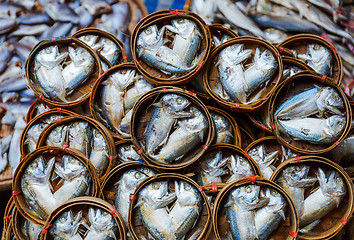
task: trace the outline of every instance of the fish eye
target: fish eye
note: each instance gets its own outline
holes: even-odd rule
[[[184,21],[184,19],[182,18],[180,18],[178,19],[177,20],[178,23],[183,23]]]
[[[185,190],[190,190],[192,188],[191,185],[187,184],[185,184],[184,187]]]
[[[149,33],[153,33],[152,32],[151,28],[147,28],[146,31],[146,33],[151,34]]]
[[[138,179],[139,179],[143,176],[142,175],[140,172],[136,172],[135,174],[135,178]]]
[[[180,98],[177,98],[177,103],[182,103],[184,101]]]
[[[160,187],[159,183],[153,183],[152,186],[153,189],[159,189],[159,185]]]
[[[147,168],[143,168],[142,171],[143,172],[146,174],[150,172],[151,171]]]
[[[246,192],[249,193],[251,192],[251,187],[249,186],[246,187]]]

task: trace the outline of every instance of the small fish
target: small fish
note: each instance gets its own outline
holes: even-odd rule
[[[53,226],[49,229],[49,233],[54,239],[55,240],[63,240],[67,239],[76,240],[80,240],[84,239],[80,236],[78,229],[79,230],[80,225],[85,221],[82,216],[82,211],[79,211],[74,217],[74,213],[70,210],[63,213],[54,221]]]
[[[304,165],[294,165],[288,167],[283,170],[282,175],[277,181],[280,186],[285,190],[293,201],[295,205],[298,215],[301,216],[303,212],[304,208],[304,198],[305,188],[312,186],[316,181],[318,179],[314,178],[308,177],[308,173],[310,169],[310,166]]]
[[[303,71],[302,69],[296,66],[290,65],[292,66],[285,65],[284,63],[283,70],[282,81],[283,81],[289,77],[294,75],[299,72]]]
[[[342,168],[344,162],[354,162],[354,134],[351,134],[343,140],[339,145],[329,152],[332,157],[333,161],[334,161],[337,163],[342,163]]]
[[[90,156],[91,148],[91,143],[93,136],[93,129],[90,123],[85,121],[84,121],[79,120],[72,123],[68,126],[68,144],[70,148],[73,148],[79,150],[85,155],[89,157]]]
[[[32,240],[38,240],[41,234],[42,230],[42,228],[38,225],[29,221],[29,220],[24,219],[23,221],[20,229],[22,234],[27,238],[25,239]]]
[[[131,125],[131,119],[133,111],[131,110],[132,109],[128,110],[123,118],[122,118],[118,131],[122,136],[123,137],[131,137],[130,129]]]
[[[156,155],[151,155],[155,160],[161,163],[167,164],[173,162],[179,161],[183,156],[191,150],[195,148],[198,144],[202,142],[205,134],[208,128],[207,120],[203,113],[195,107],[191,107],[191,112],[193,113],[194,117],[178,121],[177,123],[178,125],[177,129],[169,136],[167,142],[162,148],[160,152]]]
[[[12,169],[12,175],[14,175],[14,173],[17,167],[20,162],[21,156],[20,157],[21,154],[19,150],[21,134],[23,129],[25,128],[26,124],[22,116],[19,116],[16,121],[14,128],[14,131],[12,137],[11,142],[8,153],[8,160],[10,165]]]
[[[295,95],[284,102],[280,106],[276,111],[274,115],[277,119],[289,119],[302,118],[310,116],[310,115],[319,114],[320,117],[324,116],[326,110],[334,114],[341,115],[341,111],[337,108],[344,108],[344,104],[342,99],[338,92],[334,88],[330,87],[323,87],[315,86],[315,88],[310,89]]]
[[[215,125],[215,136],[213,142],[213,144],[219,144],[223,143],[232,144],[233,142],[234,135],[232,126],[228,119],[226,118],[222,115],[216,112],[212,112],[214,111],[210,112],[211,115]]]
[[[251,157],[257,164],[260,169],[261,172],[263,177],[267,179],[270,179],[275,169],[275,168],[272,164],[276,161],[278,160],[278,151],[274,151],[270,153],[267,153],[263,144],[249,150],[248,153]]]
[[[62,75],[62,68],[61,64],[68,55],[68,52],[60,53],[59,52],[58,46],[50,46],[38,52],[39,53],[35,56],[34,67],[35,75],[43,92],[44,96],[54,99],[58,98],[60,101],[66,102],[65,80]]]
[[[332,75],[333,59],[332,55],[331,50],[324,46],[317,44],[308,44],[307,46],[307,50],[306,54],[298,54],[297,57],[301,60],[302,60],[318,73],[322,75],[330,76]]]
[[[213,152],[209,153],[201,158],[199,161],[198,166],[199,167],[197,176],[199,185],[203,186],[213,182],[217,183],[221,183],[222,181],[222,176],[227,174],[228,173],[228,169],[226,167],[227,162],[228,158],[223,158],[222,156],[222,152],[220,151],[215,152],[213,151]]]
[[[0,139],[0,173],[2,173],[6,168],[8,164],[8,151],[10,147],[11,142],[13,135],[7,135],[9,136]]]
[[[137,161],[141,158],[140,157],[136,152],[134,149],[134,145],[131,143],[125,143],[118,145],[116,151],[117,149],[117,155],[118,159],[122,164],[122,162],[133,161]]]
[[[266,188],[262,195],[269,200],[268,204],[264,207],[256,211],[255,218],[255,225],[258,235],[258,239],[261,240],[267,239],[270,234],[279,226],[281,220],[285,220],[285,214],[287,210],[287,203],[282,194],[275,190],[274,189]]]
[[[168,183],[163,181],[158,182],[153,182],[145,186],[140,192],[137,203],[134,208],[137,208],[139,217],[146,229],[153,238],[159,240],[167,239],[176,240],[175,236],[175,232],[173,228],[173,224],[172,220],[167,211],[167,206],[176,199],[176,192],[168,193]]]
[[[63,179],[63,184],[53,195],[55,199],[57,206],[73,198],[81,196],[86,195],[87,189],[90,187],[91,177],[88,173],[88,170],[80,161],[73,157],[65,154],[62,158],[62,163],[56,162],[55,165],[55,172],[59,177]]]
[[[317,177],[320,187],[306,198],[304,202],[304,209],[300,217],[300,227],[303,227],[315,221],[320,219],[327,214],[337,207],[337,209],[341,201],[347,192],[346,185],[343,179],[337,171],[333,170],[328,173],[328,175],[320,168],[318,168]]]
[[[175,181],[175,189],[177,200],[170,213],[169,214],[171,217],[176,240],[180,240],[184,239],[189,230],[194,226],[198,219],[202,209],[202,203],[203,205],[202,197],[200,193],[197,188],[193,187],[192,185],[185,181],[181,180],[182,181]]]
[[[98,175],[100,177],[104,175],[108,167],[109,163],[109,156],[108,149],[106,141],[104,137],[98,130],[94,128],[92,131],[93,133],[91,145],[91,150],[89,158],[91,163],[92,163],[95,168],[96,172]]]
[[[116,223],[111,213],[105,211],[98,208],[92,208],[92,207],[88,209],[88,217],[91,224],[91,225],[84,239],[89,240],[95,240],[99,239],[108,240],[112,239],[117,240],[118,228]]]
[[[270,199],[264,198],[259,196],[260,190],[260,186],[254,185],[245,185],[232,190],[230,194],[229,194],[227,203],[225,204],[227,220],[229,224],[230,235],[231,239],[235,240],[254,239],[258,239],[258,235],[257,230],[255,224],[255,213],[256,209],[263,207],[267,205]]]
[[[169,133],[172,127],[178,118],[183,118],[191,116],[190,112],[185,111],[187,107],[191,104],[189,100],[181,95],[175,94],[170,93],[163,96],[159,102],[154,104],[155,108],[153,112],[149,122],[145,130],[145,148],[148,154],[150,155],[160,146],[167,142]]]
[[[115,185],[116,190],[115,199],[115,205],[125,222],[126,226],[128,226],[128,218],[130,198],[129,199],[130,194],[134,194],[137,186],[145,179],[152,176],[157,174],[156,171],[148,167],[136,167],[138,168],[128,170],[122,174],[119,180]]]
[[[212,24],[214,19],[214,17],[216,10],[216,1],[210,0],[195,0],[191,2],[191,11],[196,13],[208,24]]]
[[[337,115],[333,115],[327,119],[309,118],[297,119],[284,121],[279,119],[278,121],[280,128],[279,130],[285,134],[292,136],[295,140],[299,139],[303,141],[307,141],[314,144],[326,144],[334,142],[340,135],[343,132],[346,122],[345,118]]]
[[[102,46],[102,48],[99,52],[102,56],[106,58],[112,65],[115,65],[121,53],[120,54],[120,50],[116,44],[111,40],[107,38],[103,37],[101,37],[98,43],[98,44]]]
[[[62,147],[64,142],[66,141],[67,134],[69,130],[68,126],[64,125],[60,125],[52,129],[52,131],[48,134],[46,139],[45,142],[47,146],[51,146]]]
[[[247,176],[254,175],[255,173],[252,167],[252,166],[247,159],[241,156],[237,155],[236,156],[232,155],[230,157],[230,167],[229,167],[231,175],[227,182],[228,183],[232,182]]]
[[[135,81],[134,86],[128,89],[124,95],[124,110],[127,111],[133,108],[133,106],[138,99],[145,93],[153,89],[154,85],[150,83],[142,76],[137,72],[136,72],[134,77]]]

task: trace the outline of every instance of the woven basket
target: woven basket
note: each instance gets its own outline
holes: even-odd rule
[[[353,183],[347,173],[340,166],[333,162],[325,158],[318,156],[302,156],[300,157],[292,158],[280,164],[274,172],[270,180],[275,182],[281,175],[283,169],[289,166],[294,165],[301,164],[305,164],[310,166],[309,177],[315,177],[315,171],[320,167],[324,170],[336,170],[342,177],[346,185],[347,189],[347,193],[344,197],[340,203],[338,208],[336,208],[326,215],[321,218],[321,222],[313,230],[313,234],[307,235],[299,233],[299,238],[304,239],[309,239],[313,240],[318,239],[328,239],[332,237],[338,233],[344,226],[348,222],[352,215],[354,210],[354,200]],[[305,192],[305,198],[310,194],[312,190],[319,184],[317,184],[311,188],[307,188]]]
[[[297,234],[299,225],[298,218],[295,208],[294,204],[290,198],[285,191],[274,183],[270,181],[257,176],[255,177],[246,177],[236,181],[228,184],[221,190],[217,196],[214,204],[212,216],[213,216],[213,226],[215,235],[218,240],[225,239],[221,237],[228,233],[229,224],[225,215],[225,208],[223,207],[225,204],[228,196],[231,191],[236,188],[246,185],[255,184],[258,186],[271,188],[282,194],[282,196],[287,200],[288,210],[286,214],[286,219],[282,221],[278,227],[267,239],[296,239]]]

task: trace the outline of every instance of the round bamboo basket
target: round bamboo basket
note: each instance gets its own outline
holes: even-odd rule
[[[232,38],[236,38],[240,36],[239,35],[231,29],[224,26],[224,25],[216,23],[209,25],[209,29],[212,37],[213,36],[214,36],[221,40],[222,36],[226,35]],[[212,43],[211,50],[212,50],[216,47],[214,42],[212,38]]]
[[[23,240],[32,239],[22,231],[26,230],[22,228],[26,223],[28,220],[23,217],[15,207],[12,224],[13,232],[17,240]],[[35,225],[33,226],[38,226],[38,230],[37,228],[36,230],[40,231],[38,233],[38,238],[35,240],[39,239],[39,237],[42,231],[42,226],[32,223],[30,223]],[[28,228],[27,234],[34,234],[35,229],[32,228],[30,228],[29,230]]]
[[[48,40],[44,40],[38,43],[32,50],[27,60],[25,65],[26,77],[28,85],[34,92],[37,98],[41,99],[45,104],[54,107],[67,107],[69,108],[76,107],[85,103],[89,98],[90,93],[93,86],[95,82],[102,72],[102,68],[99,57],[90,47],[81,41],[75,38],[67,37],[68,38],[63,38]],[[42,50],[51,46],[57,46],[60,52],[67,52],[69,46],[74,47],[81,47],[88,51],[94,59],[95,63],[95,68],[89,76],[87,80],[75,89],[71,94],[66,97],[67,102],[63,102],[45,97],[42,91],[36,76],[35,74],[34,63],[36,55]]]
[[[134,150],[134,146],[131,139],[123,139],[116,142],[115,143],[117,156],[116,160],[117,164],[119,164],[127,162],[135,162],[133,161],[140,162],[138,161],[142,162],[142,160],[138,153]],[[131,155],[127,157],[122,155],[124,153],[128,151],[135,151],[131,154],[128,155]]]
[[[349,132],[352,119],[351,111],[349,103],[342,90],[334,83],[322,78],[318,74],[315,75],[310,72],[301,72],[294,75],[289,78],[282,84],[278,87],[270,104],[270,112],[269,110],[271,124],[274,134],[277,138],[279,142],[292,150],[296,152],[307,154],[321,154],[329,151],[335,147],[346,137]],[[338,92],[342,99],[344,104],[344,110],[341,111],[345,113],[346,121],[346,125],[341,135],[330,144],[314,144],[306,141],[300,140],[293,140],[292,136],[287,136],[279,131],[275,124],[274,114],[280,105],[285,101],[291,97],[304,91],[304,89],[309,89],[315,86],[329,86],[333,88]]]
[[[230,115],[225,111],[219,108],[210,106],[207,106],[207,110],[208,109],[210,113],[214,113],[213,112],[222,116],[229,122],[232,128],[233,142],[231,142],[229,143],[239,147],[241,146],[241,134],[235,119],[233,119],[231,115]],[[217,129],[215,129],[214,138],[212,144],[215,144],[217,132]],[[215,124],[214,125],[215,127]]]
[[[147,231],[145,227],[139,218],[136,208],[134,208],[140,193],[144,188],[146,186],[151,184],[155,182],[167,182],[168,186],[170,192],[174,191],[174,183],[176,180],[186,182],[196,189],[200,188],[198,184],[189,178],[183,175],[171,173],[162,173],[148,178],[141,182],[135,191],[130,198],[131,199],[129,208],[128,227],[131,237],[135,240],[141,239],[139,236],[143,235],[147,239]],[[199,240],[208,239],[207,232],[208,234],[208,229],[211,212],[209,203],[205,194],[203,191],[199,191],[200,196],[202,200],[200,213],[198,219],[191,229],[190,228],[185,237],[187,240],[192,234],[196,234],[198,230],[200,231],[194,239]],[[176,203],[172,203],[173,205]]]
[[[210,32],[207,24],[203,20],[203,19],[196,14],[188,11],[180,10],[163,10],[150,14],[144,18],[137,24],[131,37],[131,49],[134,63],[141,74],[149,81],[154,84],[159,85],[182,85],[187,83],[193,80],[196,75],[202,70],[204,64],[207,60],[209,55],[211,45]],[[190,20],[195,22],[199,29],[202,36],[200,46],[197,52],[197,56],[202,55],[196,66],[191,70],[183,75],[176,78],[172,78],[169,74],[166,74],[155,68],[148,65],[141,59],[137,57],[137,40],[140,34],[143,30],[149,26],[156,24],[159,29],[166,25],[170,25],[172,20],[176,19],[178,18],[182,18]],[[169,37],[173,39],[170,35]]]
[[[242,186],[249,185],[256,185],[261,187],[261,189],[267,187],[275,190],[281,194],[285,199],[288,206],[288,210],[286,214],[286,219],[281,221],[279,225],[275,231],[267,239],[288,239],[286,240],[296,239],[297,234],[299,226],[298,217],[295,208],[294,204],[288,195],[284,190],[274,183],[268,180],[262,178],[258,176],[254,177],[246,177],[234,182],[230,183],[223,188],[219,193],[216,198],[213,209],[212,218],[213,216],[213,226],[215,235],[218,240],[225,239],[221,237],[228,233],[229,226],[224,206],[227,200],[228,196],[232,190]]]
[[[318,156],[299,156],[301,157],[292,158],[280,164],[274,172],[270,180],[276,182],[279,178],[284,168],[295,165],[302,164],[310,166],[308,177],[315,177],[318,167],[321,167],[326,173],[330,170],[334,170],[338,172],[342,177],[346,185],[347,190],[346,194],[340,203],[339,206],[321,218],[320,223],[313,230],[312,235],[299,233],[299,238],[304,239],[312,240],[319,239],[328,239],[332,237],[338,233],[344,226],[348,222],[352,215],[354,210],[354,202],[353,183],[347,173],[337,164],[325,158]],[[316,185],[305,190],[305,198],[318,186],[317,182]]]
[[[252,142],[256,140],[256,137],[253,130],[249,124],[247,123],[250,121],[247,121],[247,116],[242,114],[236,114],[238,115],[233,114],[232,116],[236,121],[240,130],[241,140],[241,148],[244,149]]]
[[[88,170],[91,180],[89,196],[97,196],[99,189],[99,184],[98,177],[95,172],[93,165],[89,161],[79,150],[63,148],[49,146],[41,147],[30,153],[22,160],[16,170],[13,178],[12,191],[16,207],[22,216],[28,220],[38,225],[44,225],[46,219],[42,219],[31,209],[26,200],[22,191],[21,182],[22,176],[26,171],[28,165],[38,157],[42,156],[44,160],[48,163],[50,158],[54,157],[56,162],[61,162],[64,154],[69,155],[73,157],[82,163]],[[52,186],[54,191],[58,190],[61,186],[57,179],[50,182]]]
[[[103,200],[99,198],[93,197],[89,197],[86,196],[82,197],[78,197],[70,200],[61,205],[51,213],[44,225],[40,240],[51,240],[55,239],[50,235],[50,229],[60,215],[66,212],[71,210],[75,214],[82,210],[82,215],[85,220],[88,224],[89,221],[88,212],[89,206],[94,208],[99,209],[104,212],[109,212],[112,216],[117,227],[117,231],[115,236],[117,240],[126,240],[126,229],[122,218],[114,206]]]
[[[232,111],[249,112],[255,111],[260,109],[264,106],[271,95],[280,81],[283,71],[283,67],[282,60],[278,51],[274,46],[267,42],[263,40],[257,38],[251,37],[239,37],[228,41],[222,44],[215,48],[211,54],[210,59],[205,67],[203,78],[204,84],[208,93],[217,103],[226,108]],[[244,44],[244,49],[252,49],[253,52],[243,65],[246,65],[252,62],[254,52],[257,47],[261,50],[267,49],[271,51],[276,59],[278,65],[277,70],[271,78],[269,79],[267,84],[263,87],[261,87],[265,84],[261,84],[256,90],[252,92],[251,97],[256,95],[259,91],[265,88],[264,92],[260,94],[259,99],[254,102],[249,104],[245,104],[237,102],[224,100],[213,91],[211,86],[218,84],[219,80],[217,73],[217,68],[216,63],[218,59],[219,55],[224,48],[237,44]]]
[[[328,75],[330,81],[338,85],[340,84],[343,75],[342,64],[341,58],[338,53],[334,46],[329,42],[323,38],[319,36],[311,34],[299,34],[291,36],[278,45],[279,49],[296,50],[297,54],[305,54],[307,51],[307,44],[318,44],[323,46],[331,50],[333,59],[332,66],[332,74]]]
[[[27,123],[26,127],[23,129],[20,140],[20,147],[21,157],[22,159],[29,153],[26,142],[27,138],[26,136],[30,128],[35,125],[41,123],[48,120],[49,117],[54,116],[58,116],[56,121],[61,121],[62,117],[74,115],[76,115],[76,113],[70,111],[65,109],[58,108],[54,108],[49,110],[48,111],[37,116]],[[47,126],[50,124],[49,123],[44,126],[43,127]]]
[[[104,125],[110,132],[112,136],[118,139],[128,139],[131,137],[127,135],[129,134],[124,135],[122,134],[116,129],[107,122],[109,122],[107,118],[100,111],[102,108],[103,103],[102,102],[102,90],[104,86],[103,82],[109,78],[112,75],[116,73],[126,73],[126,71],[132,70],[138,73],[134,64],[132,63],[126,63],[118,65],[117,65],[111,68],[106,72],[98,79],[93,87],[90,99],[90,109],[92,117]]]
[[[11,221],[7,227],[4,226],[3,229],[2,234],[2,238],[0,239],[6,240],[10,240],[14,239],[15,236],[13,230],[12,222]]]
[[[222,169],[226,170],[224,176],[220,176],[220,182],[214,182],[216,183],[202,181],[201,176],[202,169],[201,168],[201,164],[206,160],[210,159],[214,156],[215,158],[216,153],[221,152],[222,154],[222,159],[228,158],[231,156],[241,156],[243,160],[247,161],[251,167],[253,173],[251,174],[260,176],[261,174],[260,170],[255,161],[248,155],[246,151],[245,151],[240,148],[230,144],[217,144],[211,146],[199,159],[197,163],[191,167],[191,172],[194,172],[196,176],[198,184],[209,189],[215,189],[215,183],[217,188],[224,185],[218,185],[222,183],[227,183],[232,175],[231,170],[232,172],[231,161],[232,160],[228,159],[227,160],[225,165]],[[236,179],[232,180],[235,181]]]
[[[3,229],[6,229],[8,225],[9,225],[12,220],[14,214],[13,214],[15,207],[15,205],[13,197],[11,197],[8,202],[4,210],[3,225]]]
[[[140,99],[134,104],[131,123],[132,141],[137,152],[148,165],[154,166],[160,169],[176,170],[184,168],[196,161],[206,150],[210,145],[214,135],[213,122],[211,117],[206,107],[199,99],[189,92],[174,87],[170,88],[161,87],[154,89],[140,97]],[[143,141],[145,137],[145,133],[144,132],[151,118],[154,109],[151,105],[157,102],[165,95],[170,93],[177,94],[185,98],[191,102],[191,106],[197,107],[200,110],[207,120],[208,127],[202,141],[193,149],[187,153],[176,163],[165,164],[157,161],[150,157],[146,151]]]
[[[116,60],[110,61],[101,54],[99,50],[95,51],[102,60],[107,64],[109,63],[109,67],[122,63],[127,62],[127,57],[125,47],[124,45],[117,37],[110,33],[96,28],[90,27],[86,27],[75,32],[72,36],[73,37],[79,38],[86,35],[92,35],[97,36],[100,38],[106,38],[110,40],[115,43],[117,47],[119,52],[119,56]]]
[[[107,151],[107,156],[109,159],[109,163],[106,170],[102,172],[97,172],[101,181],[104,177],[106,173],[107,174],[115,163],[116,154],[115,149],[113,137],[111,136],[109,132],[102,124],[95,120],[91,118],[79,115],[75,115],[71,116],[65,117],[59,121],[53,122],[46,127],[42,132],[39,137],[37,143],[37,148],[39,147],[46,146],[46,141],[49,134],[57,128],[63,126],[67,126],[74,122],[79,121],[88,122],[90,125],[92,127],[100,132],[104,138],[106,142],[108,153]],[[63,145],[66,148],[70,148],[70,142],[64,142]],[[85,156],[88,158],[91,156]],[[62,147],[61,145],[57,147]]]

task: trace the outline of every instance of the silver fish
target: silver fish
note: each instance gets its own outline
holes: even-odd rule
[[[53,224],[53,226],[49,229],[49,233],[54,239],[55,240],[63,240],[67,239],[76,240],[80,240],[84,239],[80,236],[78,230],[80,226],[84,221],[82,218],[82,213],[80,210],[74,217],[74,213],[70,210],[63,213],[57,218]]]
[[[0,173],[2,173],[6,168],[8,164],[8,151],[10,147],[11,142],[13,135],[7,135],[9,136],[0,139]]]
[[[101,239],[106,240],[110,240],[112,239],[117,240],[118,228],[116,223],[111,213],[105,211],[98,208],[94,208],[90,207],[88,211],[88,215],[91,225],[84,239],[91,240]]]
[[[124,96],[124,110],[127,111],[133,108],[133,106],[138,99],[145,93],[153,89],[154,85],[145,80],[145,78],[138,73],[136,71],[134,79],[136,79],[136,80],[133,87],[129,88],[126,92]]]
[[[279,119],[278,121],[280,128],[279,130],[285,134],[289,135],[296,139],[307,141],[314,144],[325,144],[334,142],[340,135],[343,132],[346,122],[345,118],[337,115],[333,115],[327,119],[309,118],[297,119],[284,121]]]
[[[229,168],[231,175],[227,182],[228,183],[232,182],[247,176],[254,175],[255,175],[255,173],[249,161],[245,158],[241,156],[237,155],[236,156],[232,155],[230,157],[230,166]]]
[[[332,73],[333,59],[331,51],[327,47],[317,44],[308,44],[307,46],[307,50],[306,54],[298,54],[297,57],[301,60],[305,61],[308,65],[318,73],[322,75],[332,76]]]
[[[274,151],[270,153],[267,153],[263,144],[249,150],[248,153],[251,157],[257,164],[261,172],[263,177],[267,179],[270,179],[275,169],[275,168],[272,164],[276,161],[278,160],[278,151]]]
[[[282,79],[283,81],[289,77],[292,76],[297,73],[303,71],[302,69],[296,66],[288,66],[284,64],[283,68],[283,72]]]
[[[324,114],[326,110],[334,114],[341,115],[341,111],[337,108],[344,108],[344,104],[342,99],[338,92],[334,88],[330,87],[323,87],[315,86],[315,88],[310,89],[295,95],[284,102],[280,106],[275,112],[274,116],[279,119],[287,119],[302,118],[319,113],[321,118]]]
[[[171,217],[176,240],[183,240],[188,232],[195,224],[198,219],[202,209],[202,197],[200,193],[197,188],[193,187],[192,185],[182,180],[180,181],[175,181],[175,189],[177,200],[170,213]]]
[[[151,156],[157,161],[165,164],[173,162],[178,161],[187,153],[194,148],[203,141],[203,139],[208,127],[208,124],[206,118],[202,112],[195,107],[191,107],[191,112],[193,113],[194,117],[187,119],[181,120],[177,122],[178,126],[176,130],[170,135],[166,143],[162,148],[160,152],[156,155]]]
[[[338,162],[336,163],[353,162],[354,158],[354,134],[351,134],[343,140],[338,146],[329,152],[332,157],[333,161]]]
[[[215,125],[215,136],[213,142],[213,144],[219,144],[223,143],[232,144],[233,142],[234,135],[232,126],[228,119],[227,119],[222,115],[216,112],[212,112],[214,111],[210,112],[211,115]]]
[[[191,4],[191,11],[196,13],[208,24],[212,24],[216,10],[216,1],[210,0],[193,0]]]
[[[59,52],[58,46],[51,46],[42,50],[36,55],[34,63],[34,69],[36,77],[43,92],[44,96],[54,99],[58,98],[60,101],[66,102],[65,80],[62,75],[62,68],[61,64],[66,57],[68,56],[68,52],[60,53]]]
[[[62,162],[60,165],[57,161],[55,164],[55,173],[64,180],[63,184],[53,195],[55,199],[57,206],[73,198],[80,196],[86,195],[86,192],[90,185],[91,179],[90,175],[88,174],[88,170],[80,161],[73,157],[69,155],[64,155],[62,158]]]
[[[66,139],[68,131],[68,127],[65,125],[60,125],[57,127],[53,128],[51,132],[48,134],[46,139],[45,142],[47,146],[51,146],[62,147],[64,142],[66,141]]]
[[[125,222],[126,226],[128,226],[128,218],[130,198],[129,199],[130,194],[134,194],[137,186],[145,179],[152,176],[157,174],[156,170],[146,167],[137,167],[137,168],[129,170],[123,173],[120,179],[115,185],[116,189],[115,200],[115,205]]]
[[[71,47],[68,47],[68,50],[71,62],[63,69],[62,74],[65,81],[66,89],[66,94],[69,95],[79,86],[85,82],[90,76],[93,72],[95,63],[94,57],[84,48],[80,47],[75,48]]]
[[[93,136],[93,129],[90,123],[85,121],[79,121],[81,120],[71,123],[68,127],[68,143],[67,143],[71,149],[72,148],[79,150],[84,154],[89,157],[90,156],[91,148],[91,143]]]
[[[107,38],[103,37],[101,37],[98,43],[99,44],[103,47],[102,48],[99,52],[102,56],[106,58],[112,65],[115,65],[120,55],[120,51],[117,45],[111,40]]]
[[[139,195],[137,203],[134,208],[138,208],[138,213],[139,217],[146,229],[153,238],[159,240],[167,239],[176,240],[172,220],[167,211],[167,207],[166,206],[176,199],[176,192],[168,193],[168,183],[163,181],[158,182],[153,182],[144,187],[141,191]]]
[[[260,186],[254,185],[243,185],[245,186],[238,187],[231,192],[228,197],[228,202],[225,204],[227,220],[229,224],[230,238],[234,240],[257,239],[258,235],[257,230],[255,224],[255,210],[264,206],[269,202],[269,199],[263,198],[259,196],[260,190]]]
[[[345,195],[347,191],[345,182],[341,176],[338,172],[333,170],[327,174],[320,168],[318,168],[317,176],[320,186],[318,189],[307,197],[304,202],[304,209],[302,214],[300,217],[300,227],[303,227],[311,223],[316,220],[320,219],[327,214],[337,207],[337,209],[341,201]]]
[[[25,239],[32,240],[39,240],[40,235],[42,231],[42,228],[38,225],[29,221],[30,220],[23,220],[21,227],[21,233],[27,238]]]
[[[140,157],[135,151],[132,143],[125,143],[117,146],[117,156],[119,161],[122,162],[133,161],[137,161],[141,158]]]
[[[228,169],[226,167],[227,162],[228,158],[223,158],[222,153],[221,151],[215,151],[217,152],[212,151],[214,152],[209,153],[201,158],[199,161],[198,166],[199,168],[197,172],[198,172],[197,178],[198,180],[198,184],[202,186],[213,182],[218,183],[222,182],[222,176],[227,174],[228,173]]]
[[[87,35],[80,36],[79,39],[80,40],[82,41],[91,47],[92,49],[97,50],[101,47],[102,47],[101,45],[97,43],[99,39],[99,36],[97,35],[89,34],[85,34]]]
[[[118,131],[123,137],[131,137],[130,128],[131,123],[131,119],[133,111],[131,109],[129,110],[128,110],[123,118],[122,118]]]
[[[104,137],[98,130],[94,128],[93,131],[92,129],[93,135],[91,145],[91,150],[89,158],[91,163],[92,163],[95,168],[96,172],[100,178],[102,176],[105,174],[109,164],[109,156],[108,149],[106,141]]]
[[[52,187],[49,182],[53,166],[56,160],[53,158],[46,164],[42,156],[40,156],[31,162],[27,167],[22,177],[21,182],[21,189],[23,193],[25,199],[28,204],[33,211],[32,214],[33,215],[40,218],[40,219],[45,220],[48,216],[58,205],[52,193]]]
[[[316,181],[318,179],[314,178],[308,177],[308,173],[310,169],[310,166],[304,165],[294,165],[288,167],[283,170],[282,175],[277,181],[280,186],[285,190],[293,201],[295,205],[298,215],[301,216],[303,212],[304,208],[304,196],[305,188],[312,186]]]
[[[191,104],[189,100],[181,95],[175,94],[170,93],[163,96],[159,102],[154,104],[155,108],[153,112],[149,122],[145,130],[145,147],[148,154],[150,155],[160,146],[167,142],[169,136],[168,135],[172,127],[178,118],[182,118],[191,116],[190,112],[185,111],[187,107]]]
[[[275,190],[274,189],[266,188],[263,194],[266,198],[269,198],[269,202],[266,206],[262,208],[257,210],[255,216],[255,225],[258,235],[258,239],[261,240],[267,239],[270,234],[278,227],[282,219],[285,220],[285,214],[287,210],[287,203],[282,194]]]
[[[8,154],[8,160],[10,165],[12,169],[12,175],[14,175],[14,173],[19,163],[21,158],[20,156],[21,154],[19,150],[21,134],[23,129],[25,128],[26,124],[26,123],[21,115],[20,117],[17,118],[16,123],[14,127],[14,132],[12,136],[11,142]]]

